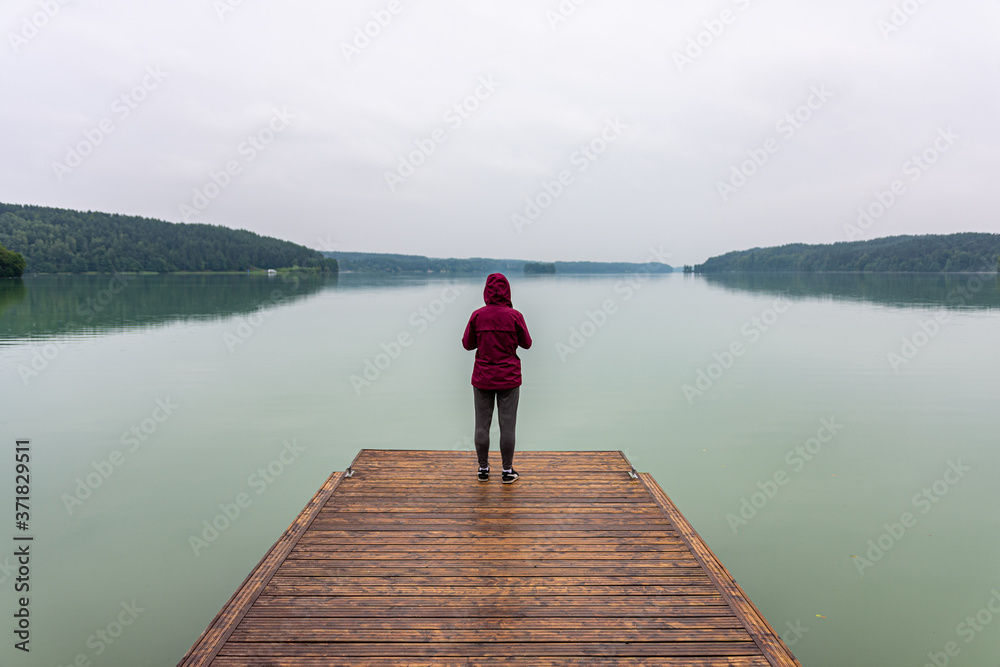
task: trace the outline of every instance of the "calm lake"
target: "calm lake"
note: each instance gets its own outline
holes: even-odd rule
[[[514,306],[525,315],[535,346],[520,353],[524,370],[517,434],[520,450],[623,450],[639,470],[652,473],[806,667],[925,665],[996,666],[1000,657],[1000,287],[996,275],[856,275],[640,276],[511,276]],[[346,468],[360,448],[472,449],[471,354],[459,344],[469,313],[482,304],[483,277],[376,277],[348,274],[337,277],[185,276],[59,276],[0,282],[0,483],[8,510],[0,559],[1,665],[71,665],[82,656],[93,665],[174,665],[332,471]],[[31,440],[31,654],[14,649],[14,446],[19,437]],[[244,492],[252,501],[230,520],[216,520]],[[474,457],[455,475],[474,476]]]

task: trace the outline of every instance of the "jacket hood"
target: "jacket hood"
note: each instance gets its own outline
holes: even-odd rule
[[[510,287],[509,282],[503,274],[497,273],[487,276],[486,285],[484,291],[484,300],[487,305],[498,305],[512,307]]]

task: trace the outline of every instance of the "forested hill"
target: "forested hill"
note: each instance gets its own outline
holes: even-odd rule
[[[320,252],[283,240],[215,225],[173,223],[147,218],[31,206],[0,204],[0,244],[23,255],[27,263],[25,273],[39,273],[220,271],[298,267],[337,271],[336,261],[325,258]]]
[[[693,268],[698,273],[714,273],[736,271],[753,271],[758,272],[781,271],[940,272],[1000,271],[1000,234],[974,233],[960,233],[949,235],[898,236],[870,240],[820,245],[797,244],[732,252],[712,258]]]
[[[650,262],[646,264],[618,262],[567,262],[559,261],[547,264],[541,264],[514,259],[468,258],[434,258],[416,255],[329,251],[324,254],[337,260],[341,270],[363,273],[433,273],[486,274],[496,272],[523,272],[527,264],[531,273],[531,267],[551,267],[551,271],[540,271],[544,273],[577,274],[612,274],[633,272],[641,269],[653,273],[669,273],[673,271],[672,267],[664,263]]]

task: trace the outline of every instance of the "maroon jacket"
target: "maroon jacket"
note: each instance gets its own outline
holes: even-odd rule
[[[477,349],[471,384],[478,389],[497,390],[508,389],[520,386],[522,382],[520,360],[516,353],[517,346],[529,349],[532,343],[523,317],[520,312],[512,308],[509,283],[504,275],[495,273],[488,276],[484,292],[485,306],[474,311],[470,318],[462,340],[465,350]]]

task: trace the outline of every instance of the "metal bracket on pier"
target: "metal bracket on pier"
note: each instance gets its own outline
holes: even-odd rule
[[[630,469],[628,472],[629,477],[634,480],[638,479],[638,475],[633,463],[629,459],[625,451],[620,451],[620,453],[630,467]]]

